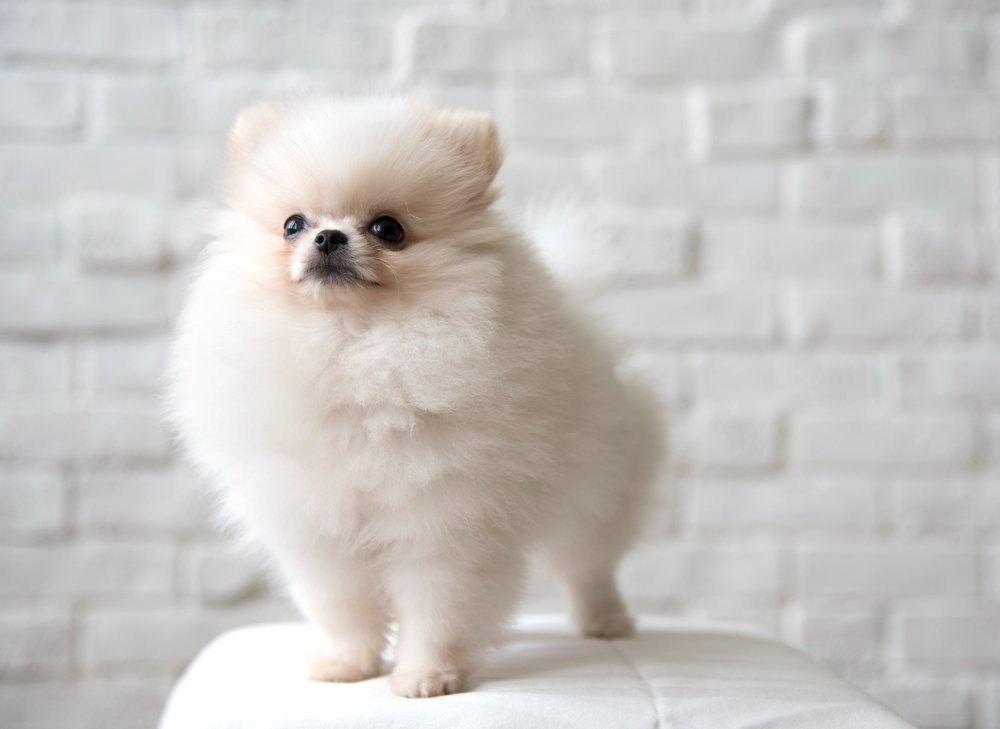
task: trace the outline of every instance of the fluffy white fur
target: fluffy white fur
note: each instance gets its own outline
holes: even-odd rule
[[[615,585],[614,569],[636,534],[662,441],[651,395],[616,378],[611,350],[571,308],[528,244],[496,212],[493,181],[502,157],[495,126],[485,114],[441,111],[411,100],[321,100],[252,107],[240,117],[231,135],[226,206],[183,309],[173,353],[169,394],[172,416],[190,455],[218,487],[224,516],[268,549],[282,569],[296,603],[330,638],[309,666],[312,678],[349,682],[377,675],[390,623],[399,624],[392,687],[401,696],[432,696],[460,690],[516,605],[527,556],[539,551],[566,585],[576,621],[587,636],[628,635],[633,625]],[[369,284],[325,283],[306,276],[316,232],[333,228],[348,234],[350,263]],[[389,213],[406,228],[406,243],[396,251],[366,232],[372,218]],[[310,228],[289,242],[282,237],[284,220],[297,212],[308,218]]]

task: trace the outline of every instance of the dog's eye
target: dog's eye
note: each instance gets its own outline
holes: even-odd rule
[[[388,243],[398,244],[403,241],[405,233],[401,224],[393,218],[388,216],[381,216],[373,221],[369,226],[370,232],[380,239]]]
[[[290,239],[294,237],[307,227],[307,223],[304,217],[300,214],[296,214],[289,217],[284,224],[284,239]]]

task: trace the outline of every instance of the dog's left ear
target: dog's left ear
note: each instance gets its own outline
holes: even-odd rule
[[[503,158],[503,153],[496,123],[490,115],[484,112],[447,110],[437,112],[432,122],[433,131],[444,136],[450,145],[456,150],[476,189],[474,194],[478,196],[488,189],[500,168]]]
[[[237,117],[229,134],[228,147],[229,156],[233,160],[239,159],[246,155],[248,151],[254,147],[264,133],[275,126],[276,122],[285,114],[285,106],[278,102],[259,102],[244,109]]]

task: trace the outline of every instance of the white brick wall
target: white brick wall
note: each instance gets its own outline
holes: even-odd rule
[[[666,403],[674,452],[649,537],[623,569],[623,584],[637,608],[743,622],[802,646],[927,729],[1000,729],[1000,0],[310,0],[91,2],[10,0],[0,6],[0,695],[4,728],[151,727],[172,679],[202,643],[227,626],[288,614],[286,603],[268,588],[261,557],[236,552],[212,529],[203,486],[176,458],[158,413],[157,391],[170,323],[190,264],[205,239],[200,222],[215,198],[227,124],[252,99],[308,88],[346,92],[422,88],[441,100],[493,111],[509,148],[501,178],[513,207],[570,193],[593,213],[594,247],[584,258],[603,261],[597,315],[632,348],[625,367],[648,374]],[[559,594],[540,581],[530,591],[529,606],[560,609]]]

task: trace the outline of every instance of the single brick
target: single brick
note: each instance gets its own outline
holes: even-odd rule
[[[119,407],[114,409],[51,408],[0,412],[0,458],[57,461],[85,461],[115,459],[162,459],[170,454],[171,440],[159,410],[151,407]]]
[[[173,682],[172,678],[88,678],[73,681],[17,683],[0,684],[0,706],[3,710],[4,724],[11,729],[37,729],[55,727],[62,729],[107,729],[112,726],[127,729],[155,726]]]
[[[206,522],[206,500],[197,492],[197,488],[174,470],[116,470],[86,472],[80,479],[78,491],[77,518],[80,526],[87,529],[146,533],[158,531],[168,534],[183,534],[199,528]]]
[[[921,402],[982,404],[987,403],[1000,404],[1000,352],[970,351],[954,353],[940,353],[925,355],[903,355],[900,366],[900,393],[904,399]]]
[[[116,140],[103,146],[89,143],[39,142],[0,145],[0,166],[5,172],[0,178],[0,195],[7,199],[25,198],[35,205],[40,199],[49,200],[55,195],[86,193],[118,193],[162,195],[173,195],[178,184],[176,151],[167,145]]]
[[[755,402],[760,404],[831,402],[835,403],[877,401],[881,395],[880,368],[878,359],[870,355],[838,353],[822,354],[794,354],[778,352],[760,353],[705,353],[694,362],[694,394],[699,401],[732,402]]]
[[[164,370],[169,342],[164,336],[156,335],[151,337],[98,339],[93,342],[90,349],[92,372],[92,387],[99,391],[154,392],[163,386]]]
[[[163,276],[141,275],[77,275],[60,272],[12,272],[0,273],[0,331],[36,334],[48,334],[81,331],[112,331],[157,328],[165,327],[168,319],[167,302],[167,279]]]
[[[722,341],[767,342],[774,332],[774,316],[771,298],[768,293],[755,291],[696,289],[660,289],[625,289],[603,295],[595,302],[595,306],[614,332],[637,341],[669,342],[682,341],[705,342]],[[650,316],[650,312],[656,312],[657,316]]]
[[[874,280],[877,272],[878,252],[878,230],[869,225],[817,223],[785,223],[751,220],[725,222],[709,220],[702,226],[699,268],[706,277],[758,279],[785,279]]]
[[[9,58],[28,58],[36,60],[117,61],[141,64],[162,64],[179,58],[181,50],[179,40],[179,11],[169,7],[99,6],[77,7],[71,5],[54,10],[45,4],[19,4],[0,7],[0,53]]]
[[[962,614],[908,614],[904,612],[896,618],[901,651],[906,661],[917,663],[929,663],[935,666],[972,666],[995,667],[1000,664],[1000,616],[989,612]]]
[[[877,526],[877,488],[875,483],[865,480],[829,479],[803,479],[718,480],[698,479],[690,494],[688,518],[692,526],[705,529],[826,530],[871,530]]]
[[[650,23],[643,26],[612,26],[607,33],[613,73],[630,79],[687,82],[693,80],[714,81],[776,76],[780,69],[781,46],[771,29],[763,25],[743,25],[721,26],[680,23]]]
[[[712,156],[723,156],[729,154],[769,154],[799,150],[809,143],[807,123],[811,103],[805,94],[795,91],[741,91],[712,91],[698,97],[705,137],[704,142],[705,151]]]
[[[5,534],[13,536],[29,536],[48,535],[56,532],[63,527],[65,520],[65,507],[62,484],[57,474],[42,472],[13,472],[0,474],[0,524]]]
[[[78,238],[77,255],[87,269],[125,269],[142,270],[156,269],[165,262],[165,239],[171,223],[163,214],[161,206],[141,199],[123,198],[83,200],[78,204],[75,217]]]
[[[638,600],[668,596],[722,597],[727,596],[771,596],[778,593],[781,583],[777,549],[769,546],[744,545],[710,546],[691,546],[661,541],[641,546],[626,556],[621,569],[621,583],[624,591]]]
[[[44,609],[28,611],[22,610],[0,613],[0,643],[5,647],[0,653],[0,676],[34,676],[47,677],[67,674],[72,658],[72,620],[68,611]]]
[[[125,597],[129,596],[168,597],[172,595],[175,569],[174,546],[167,544],[133,540],[109,542],[78,541],[74,543],[28,547],[16,546],[0,546],[0,598],[32,598]]]
[[[790,451],[792,462],[797,465],[866,468],[952,469],[970,466],[976,453],[977,432],[971,418],[961,414],[866,414],[860,413],[816,412],[799,414],[792,419]]]
[[[0,208],[0,218],[5,222],[0,228],[0,260],[43,260],[55,258],[59,252],[59,233],[55,208],[47,204],[42,204],[26,202],[22,204],[3,204]]]
[[[616,159],[603,164],[600,196],[609,201],[625,205],[644,207],[655,206],[668,209],[685,209],[696,208],[713,211],[771,212],[778,207],[778,167],[772,162],[724,162],[701,165],[675,160],[662,161],[645,158],[640,160]]]
[[[924,90],[904,90],[896,97],[896,112],[898,136],[903,142],[919,144],[964,143],[988,143],[1000,141],[1000,94],[980,91]]]
[[[910,213],[893,218],[886,227],[886,259],[888,272],[899,281],[920,283],[974,281],[986,275],[986,264],[982,249],[981,230],[970,218]]]
[[[69,392],[71,381],[72,358],[69,344],[60,342],[36,342],[0,341],[0,393],[8,395],[24,394],[39,397],[56,395],[61,396]]]
[[[339,16],[334,12],[317,7],[311,12],[257,8],[230,9],[205,7],[200,9],[195,18],[195,32],[192,39],[199,62],[209,67],[234,67],[241,70],[251,67],[266,69],[294,66],[326,68],[344,74],[377,72],[388,68],[390,57],[390,42],[392,34],[372,23],[352,21],[348,15]]]
[[[542,77],[581,75],[587,68],[587,42],[583,26],[568,19],[557,22],[537,22],[515,25],[501,25],[494,22],[445,18],[429,18],[416,27],[413,43],[412,71],[419,77],[425,76],[464,79],[496,77],[522,79]]]
[[[976,300],[960,292],[944,291],[884,291],[869,289],[854,290],[830,287],[809,290],[801,287],[792,291],[786,302],[790,336],[794,341],[858,343],[957,342],[972,338],[979,326],[979,314]]]
[[[703,410],[682,422],[678,422],[671,432],[671,457],[675,464],[688,464],[700,470],[738,471],[743,470],[757,471],[775,466],[777,455],[777,425],[773,414],[767,411],[747,410]]]
[[[0,128],[16,129],[26,131],[47,130],[67,130],[75,128],[79,124],[81,103],[78,84],[73,77],[57,73],[33,71],[16,71],[0,73]]]
[[[985,68],[985,37],[981,30],[974,27],[955,24],[896,24],[846,19],[839,21],[829,18],[815,18],[804,22],[798,31],[802,35],[797,44],[801,57],[801,67],[807,75],[866,80],[875,80],[887,77],[900,78],[977,78],[983,75]]]
[[[907,479],[893,484],[893,495],[894,523],[905,529],[926,531],[988,529],[1000,522],[1000,492],[996,478],[953,478]]]
[[[679,94],[609,93],[599,95],[552,91],[544,92],[522,91],[515,94],[513,136],[518,143],[544,145],[546,149],[554,145],[588,148],[594,145],[613,145],[626,149],[630,144],[645,148],[664,148],[679,151],[684,148],[686,133],[683,101]]]
[[[970,547],[922,543],[894,544],[845,544],[837,546],[806,546],[797,550],[795,568],[798,591],[807,596],[843,597],[966,596],[976,594],[976,550]]]
[[[978,173],[974,159],[970,157],[941,154],[902,155],[897,153],[863,156],[812,158],[799,163],[794,175],[795,204],[801,212],[808,214],[871,214],[890,209],[920,209],[950,211],[972,211],[977,203],[977,181]]]

